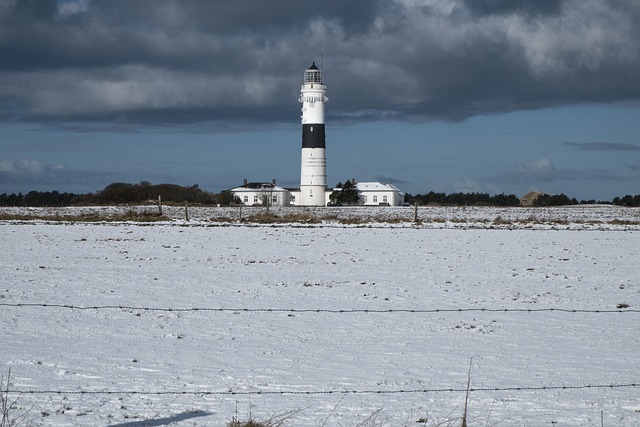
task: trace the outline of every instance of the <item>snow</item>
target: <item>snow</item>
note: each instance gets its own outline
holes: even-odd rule
[[[613,426],[640,426],[640,404],[637,387],[580,388],[586,386],[638,384],[640,281],[637,273],[640,245],[637,210],[602,209],[594,207],[551,211],[538,228],[528,229],[532,221],[501,227],[494,218],[531,218],[531,211],[451,208],[422,212],[423,225],[374,223],[358,228],[329,223],[309,227],[222,225],[208,221],[215,214],[195,211],[189,224],[181,219],[156,223],[61,223],[53,221],[1,221],[0,284],[0,369],[5,378],[10,368],[12,397],[19,400],[13,414],[28,413],[30,426],[64,426],[225,425],[233,418],[263,420],[290,413],[290,426],[420,425],[417,420],[428,420],[426,425],[460,425],[470,364],[469,425],[570,426],[598,425]],[[461,311],[457,309],[551,309],[555,311]],[[384,211],[413,215],[413,209]]]
[[[270,207],[270,213],[281,216],[315,217],[322,219],[323,224],[334,226],[352,222],[357,226],[367,225],[420,228],[493,229],[569,229],[592,230],[640,230],[640,209],[608,205],[580,205],[578,206],[542,208],[456,207],[419,207],[417,214],[419,224],[414,224],[415,212],[413,207],[333,207],[329,208],[317,207]],[[158,207],[151,205],[144,206],[120,206],[45,208],[0,207],[0,214],[37,217],[43,220],[50,218],[55,221],[69,217],[96,216],[105,217],[123,215],[132,212],[154,214],[158,212]],[[188,207],[189,224],[211,225],[212,223],[245,221],[253,216],[265,213],[265,208],[245,207],[226,208],[198,207]],[[163,206],[162,215],[169,217],[173,223],[185,220],[185,206]]]

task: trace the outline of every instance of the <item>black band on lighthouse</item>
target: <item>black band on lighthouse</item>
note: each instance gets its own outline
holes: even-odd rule
[[[325,148],[325,124],[303,124],[302,139],[302,148]]]

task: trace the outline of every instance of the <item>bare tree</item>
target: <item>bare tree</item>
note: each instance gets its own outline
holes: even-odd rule
[[[272,206],[273,200],[274,191],[273,187],[263,187],[263,188],[258,194],[259,201],[260,201],[263,206],[266,206],[267,212],[268,214],[271,204]]]

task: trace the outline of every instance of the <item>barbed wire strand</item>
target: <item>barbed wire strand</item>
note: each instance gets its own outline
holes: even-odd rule
[[[301,309],[279,308],[209,308],[205,307],[177,308],[138,307],[121,305],[81,306],[65,304],[23,303],[0,303],[0,306],[22,308],[45,308],[79,310],[123,310],[161,312],[229,312],[292,313],[329,313],[333,314],[364,313],[380,314],[385,313],[425,313],[429,314],[442,313],[460,313],[464,312],[521,313],[552,312],[575,313],[638,313],[640,310],[632,309],[608,309],[604,310],[594,309],[566,309],[560,308],[516,309],[502,308],[498,309],[482,308],[434,309]],[[316,395],[339,394],[384,394],[462,392],[466,392],[467,388],[433,388],[431,389],[392,390],[330,390],[308,391],[295,390],[273,391],[237,391],[233,390],[219,391],[158,391],[154,392],[130,390],[104,390],[100,391],[80,390],[11,390],[12,393],[37,395],[194,395],[198,396],[217,395]],[[625,384],[601,384],[595,385],[520,387],[479,387],[471,388],[470,392],[527,391],[574,390],[580,389],[633,388],[640,387],[639,383],[627,383]]]
[[[405,394],[450,393],[467,392],[467,388],[433,388],[431,389],[391,390],[327,390],[305,391],[298,390],[262,391],[258,390],[248,391],[236,391],[232,390],[218,391],[208,391],[204,390],[192,391],[155,391],[121,390],[116,391],[102,390],[97,391],[85,390],[29,390],[11,389],[10,393],[37,395],[189,395],[204,396],[217,395],[222,396],[245,395],[317,395],[340,394]],[[563,386],[516,387],[473,387],[469,389],[470,392],[531,391],[575,390],[586,389],[604,389],[633,388],[640,387],[639,383],[628,383],[624,384],[610,384]]]
[[[283,308],[240,308],[208,307],[171,308],[153,307],[140,307],[120,305],[108,305],[84,306],[65,304],[31,303],[0,303],[0,306],[20,308],[43,308],[77,310],[124,310],[158,312],[231,312],[235,313],[244,312],[271,313],[329,313],[334,314],[369,313],[373,314],[402,313],[430,314],[445,313],[481,312],[498,313],[531,313],[548,312],[605,314],[610,313],[640,313],[639,309],[622,308],[616,309],[580,309],[558,308],[461,308],[439,309],[305,309]]]

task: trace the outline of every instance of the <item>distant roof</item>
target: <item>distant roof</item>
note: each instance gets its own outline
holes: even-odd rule
[[[396,191],[402,193],[402,191],[392,184],[387,183],[373,182],[356,182],[356,189],[359,191]]]
[[[265,182],[251,182],[244,185],[242,187],[254,189],[273,188],[274,184],[273,183]]]
[[[250,182],[244,185],[237,187],[231,189],[231,191],[237,192],[244,191],[257,191],[261,190],[276,191],[286,191],[286,189],[282,187],[276,185],[270,182]]]
[[[533,199],[545,194],[545,193],[538,191],[531,191],[521,198],[521,200],[524,199]]]
[[[544,195],[545,193],[537,191],[531,191],[520,199],[520,201],[521,205],[526,206],[533,206],[534,203],[536,199],[540,196]]]

